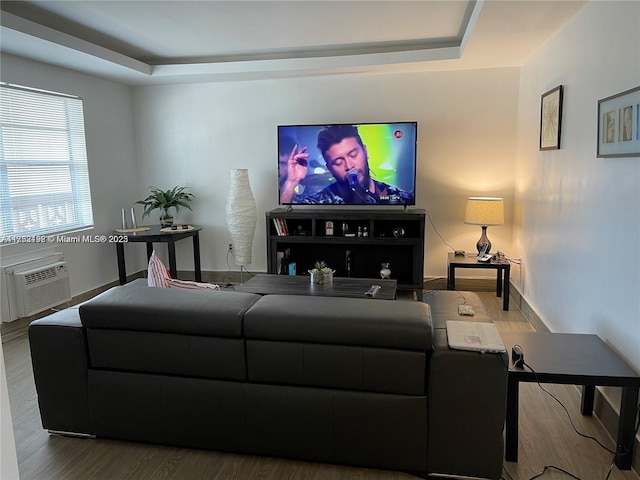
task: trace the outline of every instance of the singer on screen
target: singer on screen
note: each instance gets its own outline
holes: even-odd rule
[[[413,202],[413,194],[387,184],[374,180],[371,176],[368,153],[355,125],[332,125],[324,128],[318,133],[317,146],[334,181],[322,189],[295,200],[295,203],[312,204],[366,204],[389,203],[407,204]],[[290,153],[288,165],[288,176],[282,187],[281,194],[281,203],[290,203],[298,191],[298,186],[306,174],[306,160],[308,156],[306,147],[299,148],[296,144]],[[304,167],[300,164],[303,159]]]

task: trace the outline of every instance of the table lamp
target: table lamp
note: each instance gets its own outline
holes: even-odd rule
[[[488,226],[493,225],[500,225],[504,224],[504,213],[503,198],[489,197],[468,197],[464,223],[475,225],[480,225],[482,229],[482,233],[480,238],[477,243],[477,249],[479,253],[486,242],[488,247],[485,253],[489,253],[491,247],[491,243],[488,238],[486,232]]]

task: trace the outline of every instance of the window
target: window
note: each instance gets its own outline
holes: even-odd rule
[[[86,152],[82,98],[0,83],[0,238],[5,239],[14,236],[32,236],[66,232],[93,226],[93,220]]]

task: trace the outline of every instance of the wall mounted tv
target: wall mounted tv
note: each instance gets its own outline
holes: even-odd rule
[[[332,205],[415,205],[415,192],[417,153],[417,122],[412,122],[311,125],[294,125],[278,126],[279,168],[279,204]]]

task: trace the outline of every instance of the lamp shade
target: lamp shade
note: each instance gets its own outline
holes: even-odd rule
[[[464,223],[483,226],[500,225],[504,224],[504,212],[503,199],[494,197],[469,197],[467,203]]]
[[[228,229],[230,233],[234,256],[237,263],[241,265],[246,265],[251,263],[252,255],[252,246],[256,227],[257,217],[257,209],[256,204],[249,181],[248,173],[248,169],[231,169],[231,176],[230,187],[225,210]]]

